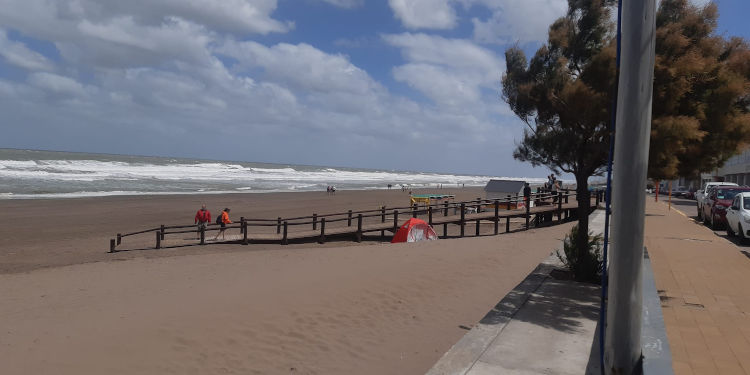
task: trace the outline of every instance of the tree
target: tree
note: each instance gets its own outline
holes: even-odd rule
[[[503,98],[513,111],[527,126],[522,140],[514,152],[514,159],[530,162],[533,166],[545,165],[556,173],[565,172],[573,174],[576,180],[578,226],[576,244],[588,244],[588,217],[590,209],[589,177],[601,174],[608,155],[610,111],[615,85],[615,63],[614,26],[610,20],[614,0],[568,0],[569,8],[565,16],[557,20],[550,26],[548,42],[540,48],[528,63],[524,52],[516,46],[506,50],[506,72],[502,78]]]
[[[722,166],[727,159],[741,151],[750,141],[750,50],[746,42],[740,38],[725,39],[715,34],[718,15],[716,4],[710,3],[703,7],[692,6],[687,0],[662,0],[657,14],[656,50],[651,140],[648,177],[659,180],[677,178],[681,176],[698,177],[701,172],[706,172]]]

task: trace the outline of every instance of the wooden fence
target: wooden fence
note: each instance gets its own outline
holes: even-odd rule
[[[270,219],[250,218],[241,217],[239,222],[227,225],[224,229],[240,229],[240,236],[230,236],[230,240],[219,241],[247,244],[252,243],[278,243],[285,245],[292,241],[313,242],[324,243],[328,237],[350,236],[355,242],[360,242],[364,233],[380,232],[380,237],[385,238],[385,232],[396,232],[405,221],[412,217],[427,216],[426,221],[437,230],[442,225],[443,238],[448,237],[448,224],[457,225],[460,229],[459,236],[464,237],[467,223],[475,222],[475,236],[480,235],[480,223],[485,220],[494,224],[493,234],[499,234],[501,221],[505,220],[505,233],[510,232],[510,223],[512,218],[525,218],[523,228],[527,230],[533,225],[553,222],[556,214],[558,223],[575,216],[577,205],[568,201],[577,194],[567,191],[557,193],[551,192],[534,193],[528,198],[535,203],[533,209],[523,196],[508,196],[504,199],[487,200],[479,198],[471,201],[438,203],[389,208],[384,206],[377,210],[349,211],[341,213],[323,214],[315,213],[309,216]],[[125,234],[118,233],[110,242],[109,252],[114,253],[126,237],[149,234],[155,237],[155,249],[162,249],[162,243],[168,235],[195,233],[200,245],[206,245],[206,233],[220,231],[221,227],[216,224],[209,224],[206,228],[195,225],[166,225]],[[603,192],[593,191],[589,197],[595,201],[595,208],[603,199]],[[524,204],[523,208],[517,209],[520,203]]]

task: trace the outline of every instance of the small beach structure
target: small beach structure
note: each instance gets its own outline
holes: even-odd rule
[[[454,199],[456,195],[444,194],[415,194],[417,195],[412,194],[410,197],[410,205],[419,204],[429,205],[433,203],[438,203],[444,200],[449,199]]]
[[[390,243],[413,242],[432,240],[437,240],[438,236],[431,226],[423,220],[415,218],[411,218],[404,223],[396,233]]]
[[[523,191],[526,181],[499,179],[491,179],[484,188],[485,194],[485,198],[488,200],[503,199],[507,199],[509,196],[513,198],[523,196]],[[514,207],[515,208],[519,208],[524,206],[524,202],[518,200]]]

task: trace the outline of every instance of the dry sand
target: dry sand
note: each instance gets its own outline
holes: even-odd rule
[[[472,326],[552,250],[572,224],[490,237],[441,240],[429,243],[359,246],[341,242],[327,245],[261,246],[221,245],[105,254],[107,239],[116,232],[192,216],[199,203],[234,207],[233,216],[254,216],[241,211],[245,204],[260,216],[303,214],[309,209],[364,209],[381,204],[403,205],[405,195],[399,191],[341,192],[333,199],[317,193],[199,197],[126,197],[99,199],[0,202],[0,207],[15,220],[1,229],[6,242],[0,251],[2,271],[0,278],[0,360],[4,374],[199,374],[222,373],[251,374],[422,374],[467,331],[458,326]],[[475,198],[477,190],[459,191],[459,198]],[[43,229],[35,229],[31,224],[50,224]]]

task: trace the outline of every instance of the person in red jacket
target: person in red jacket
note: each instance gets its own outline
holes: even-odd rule
[[[217,240],[220,234],[222,237],[222,239],[225,239],[225,230],[226,224],[229,224],[233,222],[229,219],[229,217],[228,213],[230,212],[230,208],[226,208],[222,211],[219,223],[221,227],[220,231],[219,231],[214,239],[215,240]]]
[[[197,228],[198,232],[206,228],[211,221],[211,212],[206,209],[206,205],[203,204],[200,210],[198,210],[195,216],[195,224],[197,224]]]

